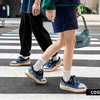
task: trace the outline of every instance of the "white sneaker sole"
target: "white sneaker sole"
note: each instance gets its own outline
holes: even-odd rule
[[[27,70],[25,73],[26,76],[33,80],[37,83],[40,84],[46,84],[47,82],[48,81],[42,82],[38,80]]]
[[[60,89],[63,90],[72,92],[79,93],[85,93],[87,89],[88,88],[84,89],[77,89],[70,87],[64,86],[60,84]]]
[[[44,72],[50,72],[54,71],[58,68],[63,65],[63,62],[60,63],[52,69],[43,69]]]
[[[29,62],[17,64],[9,64],[9,66],[20,66],[27,65],[27,66],[31,64],[30,60]]]

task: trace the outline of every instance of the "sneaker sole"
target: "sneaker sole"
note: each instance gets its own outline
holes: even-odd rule
[[[50,72],[54,71],[58,68],[63,65],[63,62],[62,62],[57,65],[57,66],[50,70],[50,69],[45,70],[47,69],[43,69],[44,72]]]
[[[70,87],[64,86],[60,84],[60,89],[63,90],[72,92],[77,93],[85,93],[87,89],[75,89]]]
[[[36,83],[41,84],[46,84],[47,82],[48,81],[44,82],[41,82],[39,81],[34,77],[33,76],[28,70],[27,72],[26,70],[25,75],[36,82]]]
[[[32,63],[30,61],[26,63],[14,64],[9,64],[9,66],[18,66],[29,65]]]

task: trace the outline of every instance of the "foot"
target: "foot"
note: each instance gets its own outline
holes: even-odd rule
[[[53,59],[50,59],[46,65],[47,66],[43,66],[42,68],[44,71],[45,72],[50,72],[54,71],[63,64],[63,63],[60,58],[59,56],[59,59],[57,61],[53,61]]]
[[[71,76],[69,81],[67,82],[66,82],[62,79],[60,83],[60,89],[63,90],[70,91],[71,92],[82,93],[86,92],[87,86],[81,83],[77,80],[76,81],[75,76]]]
[[[27,77],[28,77],[36,82],[36,83],[41,84],[46,84],[47,82],[46,78],[43,77],[43,70],[38,71],[34,71],[33,67],[30,67],[25,73]]]
[[[9,66],[19,66],[26,65],[30,65],[31,64],[28,56],[27,60],[26,58],[25,60],[22,56],[19,56],[19,58],[17,60],[13,61],[12,60],[9,64]]]

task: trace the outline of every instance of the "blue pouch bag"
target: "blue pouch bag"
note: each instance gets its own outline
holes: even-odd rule
[[[85,19],[81,14],[80,16],[82,17],[84,24],[84,29],[82,33],[81,34],[77,34],[76,37],[76,41],[75,48],[79,48],[88,46],[90,43],[89,31],[87,27],[87,25]]]

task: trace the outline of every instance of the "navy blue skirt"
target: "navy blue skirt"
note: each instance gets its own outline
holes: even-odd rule
[[[55,33],[62,32],[69,30],[78,29],[78,25],[76,13],[76,7],[72,6],[58,7],[57,5],[56,10],[56,16],[54,24],[52,21],[54,31]]]

